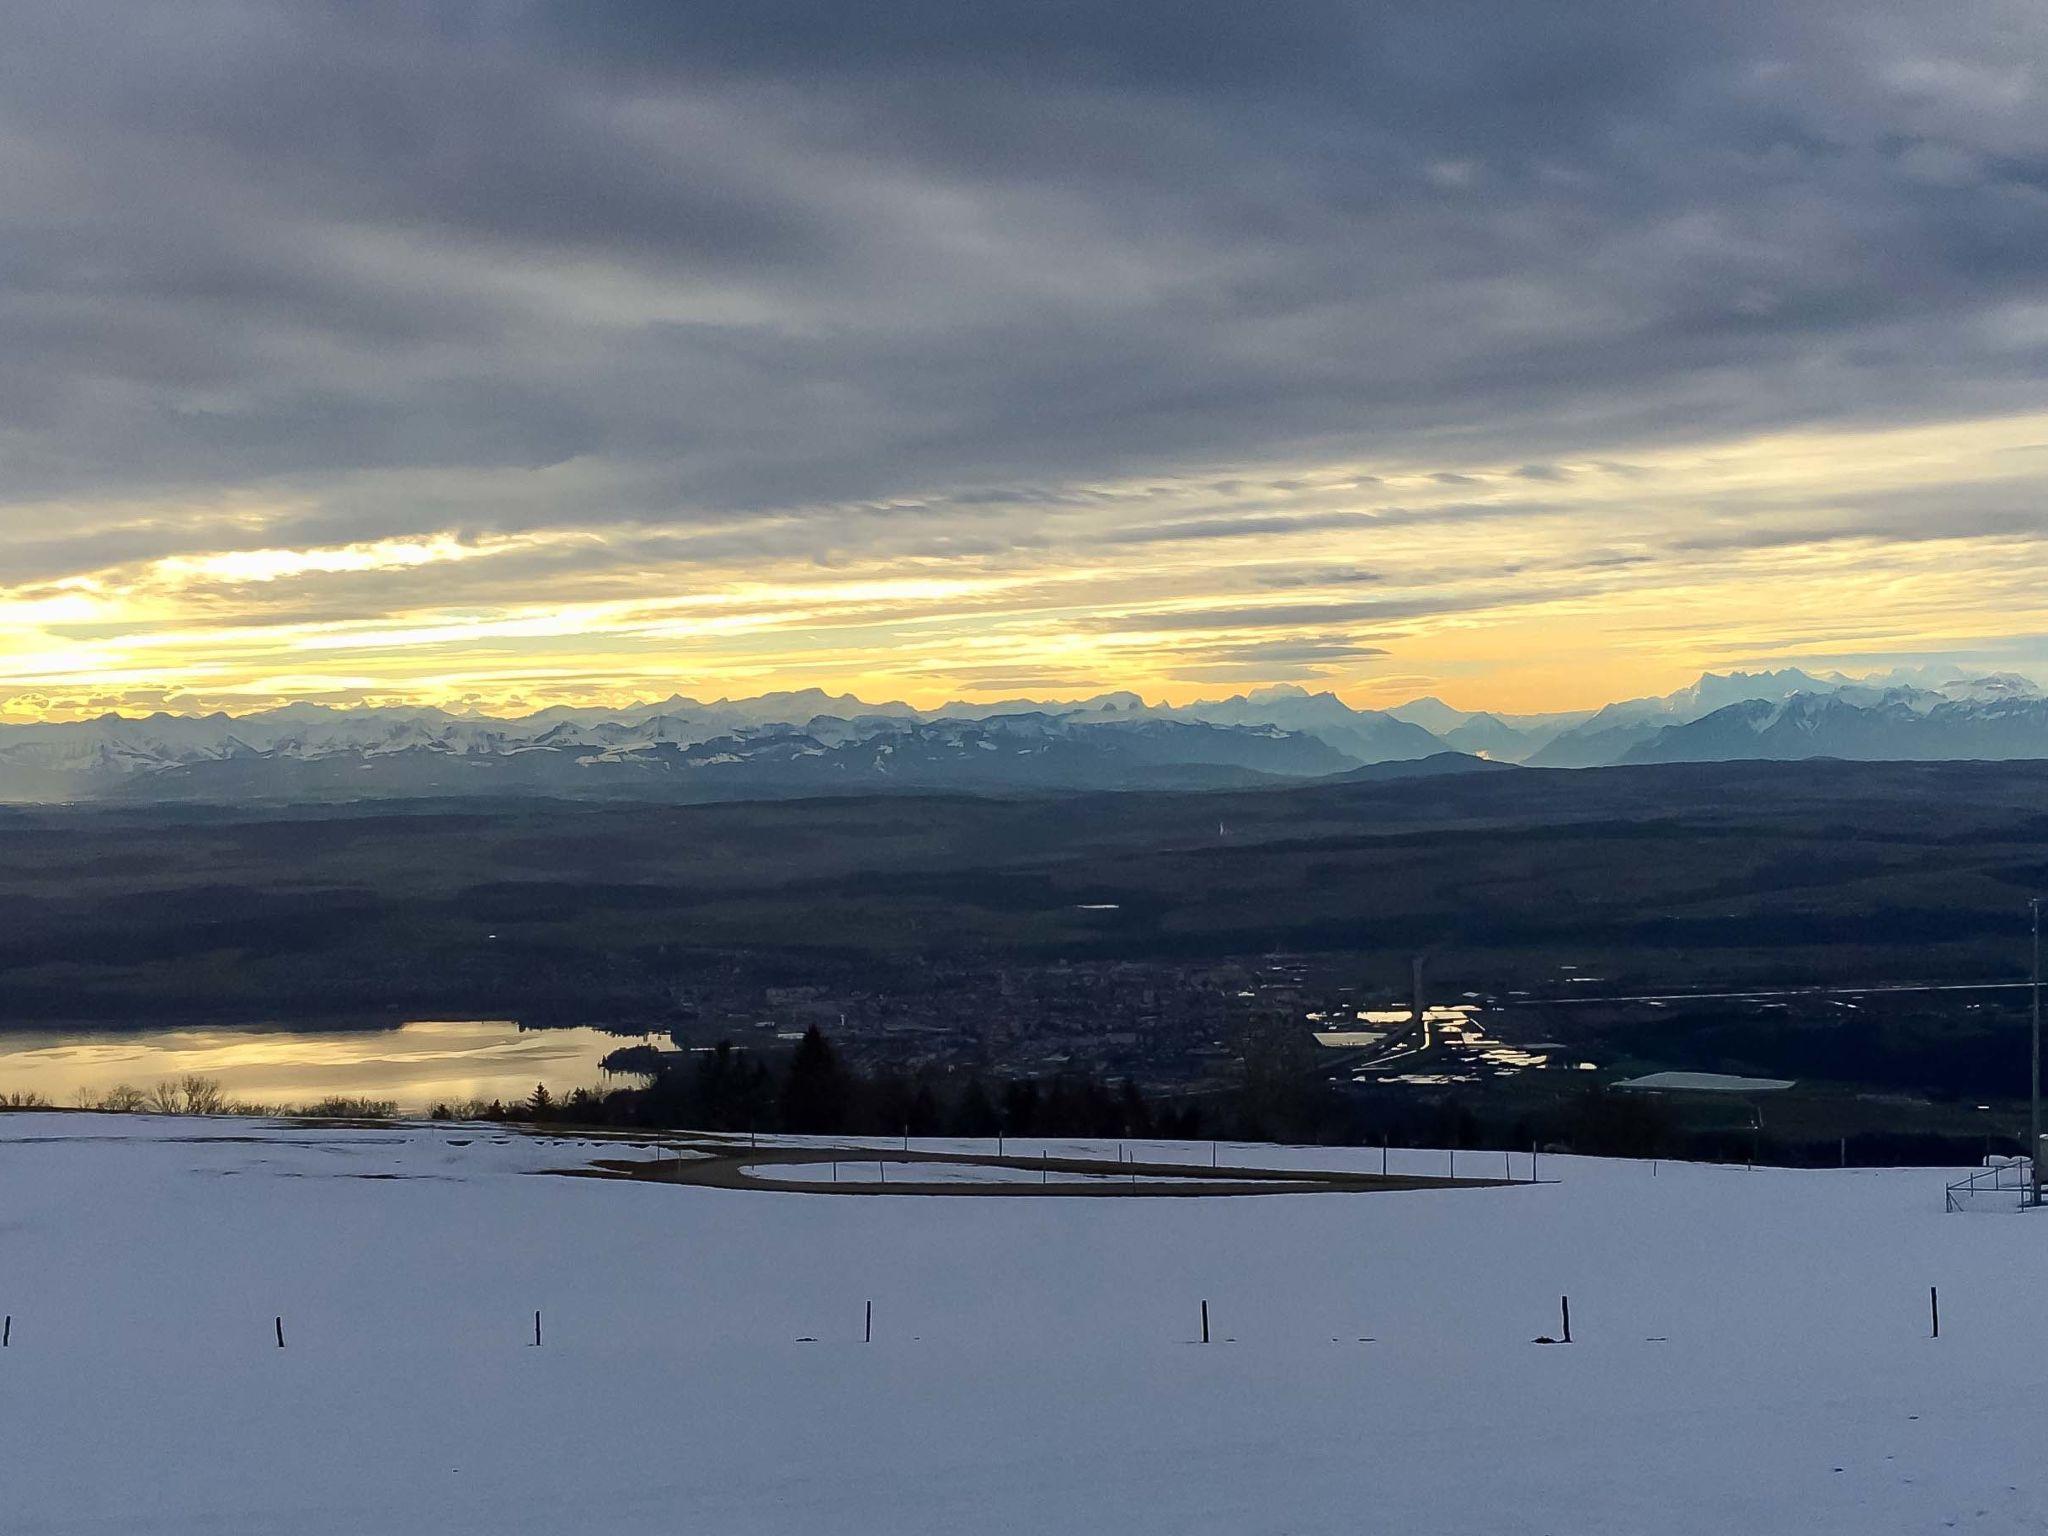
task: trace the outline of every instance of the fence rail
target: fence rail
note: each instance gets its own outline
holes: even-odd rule
[[[1946,1209],[1949,1213],[2032,1208],[2038,1204],[2031,1165],[2024,1159],[2017,1158],[1992,1164],[1946,1186]]]

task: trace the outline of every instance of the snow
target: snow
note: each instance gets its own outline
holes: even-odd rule
[[[1626,1090],[1747,1093],[1776,1092],[1790,1089],[1797,1085],[1791,1080],[1691,1071],[1662,1071],[1616,1083],[1615,1088]]]
[[[2048,1216],[1945,1216],[1942,1190],[1961,1170],[1786,1171],[1542,1158],[1543,1185],[1398,1193],[1154,1199],[844,1197],[548,1176],[599,1157],[672,1158],[660,1145],[525,1137],[496,1127],[315,1128],[226,1120],[27,1114],[0,1116],[0,1308],[14,1319],[0,1362],[1,1527],[11,1536],[231,1536],[235,1533],[871,1533],[1218,1533],[1534,1533],[2035,1532],[2048,1523],[2036,1424],[2048,1349],[2037,1307]],[[1222,1164],[1378,1171],[1380,1151],[1224,1147]],[[1131,1157],[1206,1165],[1210,1146],[1128,1142]],[[1117,1145],[1028,1141],[1008,1152],[1117,1156]],[[1393,1172],[1441,1172],[1446,1153],[1395,1151]],[[1575,1344],[1539,1347],[1568,1292]],[[1928,1286],[1940,1286],[1942,1338],[1928,1338]],[[1216,1343],[1195,1343],[1206,1299]]]

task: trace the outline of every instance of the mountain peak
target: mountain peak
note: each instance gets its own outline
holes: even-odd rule
[[[1282,699],[1311,697],[1309,690],[1293,683],[1282,683],[1255,688],[1242,697],[1250,703],[1262,703]],[[1317,697],[1332,696],[1327,694],[1318,694]]]

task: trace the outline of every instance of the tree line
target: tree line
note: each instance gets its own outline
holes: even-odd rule
[[[553,1095],[542,1085],[521,1102],[434,1106],[434,1117],[659,1129],[877,1136],[1143,1138],[1526,1151],[1533,1147],[1587,1155],[1821,1166],[1844,1160],[1863,1165],[1962,1165],[2018,1145],[1998,1137],[1876,1132],[1806,1138],[1687,1126],[1663,1099],[1588,1084],[1541,1106],[1506,1115],[1452,1096],[1360,1099],[1304,1065],[1289,1041],[1244,1039],[1235,1080],[1199,1095],[1149,1093],[1129,1077],[1114,1084],[1075,1074],[991,1082],[973,1074],[866,1072],[846,1062],[825,1034],[813,1025],[791,1051],[767,1054],[726,1043],[682,1057],[632,1048],[617,1054],[615,1066],[649,1074],[648,1085]]]
[[[678,1062],[668,1053],[633,1054],[617,1064],[652,1073],[648,1085],[552,1094],[542,1085],[517,1104],[435,1105],[434,1118],[464,1117],[583,1125],[847,1135],[1141,1137],[1197,1139],[1214,1134],[1200,1102],[1149,1095],[1129,1077],[1114,1085],[1072,1074],[991,1083],[976,1075],[865,1072],[847,1063],[822,1030],[812,1025],[793,1049],[777,1058],[725,1042]]]

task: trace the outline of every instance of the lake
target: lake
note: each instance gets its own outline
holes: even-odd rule
[[[665,1036],[624,1036],[590,1028],[523,1029],[509,1021],[419,1021],[381,1030],[306,1032],[256,1026],[116,1032],[0,1030],[0,1093],[36,1093],[60,1107],[75,1104],[82,1090],[97,1094],[123,1083],[145,1088],[192,1073],[219,1080],[229,1098],[248,1102],[301,1104],[337,1095],[395,1100],[402,1111],[418,1112],[437,1102],[526,1098],[538,1082],[558,1096],[572,1089],[605,1085],[600,1060],[623,1046],[644,1043],[670,1048]],[[639,1079],[611,1078],[613,1087]]]

